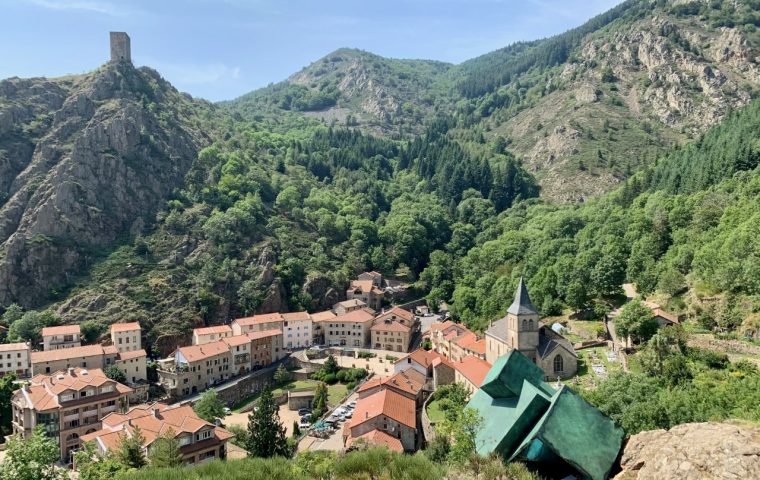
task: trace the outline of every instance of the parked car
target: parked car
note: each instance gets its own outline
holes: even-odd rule
[[[348,407],[352,409],[356,407],[357,402],[354,400],[355,401],[351,401],[348,405]]]
[[[300,420],[302,422],[310,422],[311,420],[311,414],[307,414],[302,416],[301,415]]]
[[[225,413],[225,414],[229,415],[231,413],[231,409],[228,407],[224,407],[224,409],[223,409]]]
[[[311,427],[311,423],[310,423],[307,421],[301,421],[299,424],[299,429],[307,429]]]
[[[349,419],[352,418],[353,412],[354,411],[350,410],[343,415],[345,419]]]
[[[307,408],[302,408],[298,410],[298,414],[301,416],[303,416],[311,413],[311,410]]]

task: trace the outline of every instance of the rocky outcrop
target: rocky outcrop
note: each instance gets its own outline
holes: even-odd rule
[[[174,188],[180,185],[206,138],[184,122],[181,112],[191,101],[181,95],[153,70],[122,64],[106,66],[95,72],[60,84],[48,81],[7,81],[0,84],[0,93],[13,107],[2,108],[0,115],[14,117],[8,131],[23,132],[24,122],[38,122],[39,139],[26,132],[23,140],[34,144],[32,157],[23,169],[14,174],[12,168],[6,167],[10,177],[9,198],[0,208],[0,306],[16,302],[28,308],[42,304],[53,291],[62,287],[99,252],[110,250],[118,239],[134,235],[153,220],[153,215]]]
[[[323,274],[310,274],[307,278],[303,286],[302,291],[312,299],[310,307],[310,311],[318,311],[330,309],[336,303],[340,301],[340,297],[336,290],[333,288],[331,279],[327,276]]]
[[[643,432],[631,437],[624,449],[621,460],[622,472],[615,476],[615,480],[739,480],[756,478],[760,472],[760,427],[752,426],[740,426],[727,423],[710,423],[681,424],[668,431],[658,430]]]

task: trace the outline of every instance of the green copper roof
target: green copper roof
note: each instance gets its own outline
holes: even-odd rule
[[[511,461],[519,458],[534,462],[550,461],[559,457],[585,476],[594,480],[606,479],[619,452],[624,432],[594,407],[566,387],[556,390],[543,381],[543,372],[526,357],[515,350],[508,354],[499,358],[487,375],[481,387],[470,400],[468,407],[476,409],[483,420],[483,425],[476,438],[476,448],[479,454],[488,455],[494,452]]]

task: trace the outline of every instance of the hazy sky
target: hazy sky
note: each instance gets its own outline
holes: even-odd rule
[[[133,63],[154,67],[179,89],[212,100],[230,99],[286,77],[337,48],[356,47],[389,57],[434,59],[456,63],[521,40],[529,40],[560,33],[617,4],[618,0],[174,0],[0,0],[0,77],[54,76],[88,71],[109,60],[108,34],[110,30],[127,31],[131,37]]]

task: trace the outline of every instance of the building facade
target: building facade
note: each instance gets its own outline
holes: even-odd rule
[[[138,322],[132,322],[130,323],[117,323],[111,325],[110,330],[112,344],[120,353],[123,352],[133,351],[142,349],[142,344],[141,340],[142,330]]]
[[[374,318],[374,312],[367,308],[363,308],[346,313],[341,315],[337,315],[334,319],[323,323],[323,328],[325,331],[325,344],[329,346],[343,346],[359,348],[365,348],[369,343],[371,339],[371,329]]]
[[[523,279],[521,277],[513,302],[510,306],[505,317],[493,323],[486,331],[486,361],[493,365],[498,358],[514,350],[518,351],[544,370],[547,379],[566,378],[574,376],[577,372],[577,355],[571,343],[559,334],[539,324],[539,313],[532,303]]]
[[[145,404],[134,407],[122,414],[111,413],[102,420],[102,429],[82,436],[82,441],[94,442],[100,455],[118,449],[122,437],[132,437],[135,427],[139,427],[145,442],[144,452],[147,456],[154,447],[154,441],[162,434],[171,429],[179,445],[184,463],[189,465],[200,464],[213,460],[226,458],[226,444],[233,434],[198,417],[190,405],[174,406],[159,403]]]
[[[128,405],[128,397],[131,392],[130,388],[106,377],[101,369],[68,368],[68,370],[55,372],[51,375],[37,375],[24,387],[14,392],[11,400],[12,414],[12,424],[14,432],[28,438],[36,425],[44,425],[47,435],[57,440],[60,447],[60,458],[65,462],[71,462],[71,454],[81,447],[81,436],[101,429],[101,419],[108,414]]]
[[[30,345],[27,343],[20,343],[0,344],[0,377],[12,372],[19,378],[25,378],[29,377],[31,373],[30,350]]]
[[[77,347],[81,346],[81,334],[79,325],[63,325],[65,326],[47,327],[43,328],[41,332],[43,340],[43,350],[46,351],[67,348]]]
[[[296,349],[305,348],[311,346],[313,341],[312,334],[312,321],[309,313],[305,311],[300,312],[284,313],[282,315],[283,322],[282,326],[283,342],[286,349]]]
[[[417,406],[414,400],[391,389],[386,388],[358,400],[351,421],[344,431],[344,445],[351,445],[355,439],[364,437],[376,431],[395,439],[400,443],[403,451],[413,452],[417,449],[419,441],[417,423]]]
[[[255,315],[251,317],[247,317],[234,320],[231,324],[233,335],[241,335],[256,331],[263,331],[275,329],[283,330],[283,324],[284,320],[281,313],[269,313],[265,314]]]
[[[192,345],[199,345],[207,343],[214,342],[233,335],[232,328],[228,325],[219,325],[215,326],[200,328],[193,329]]]

